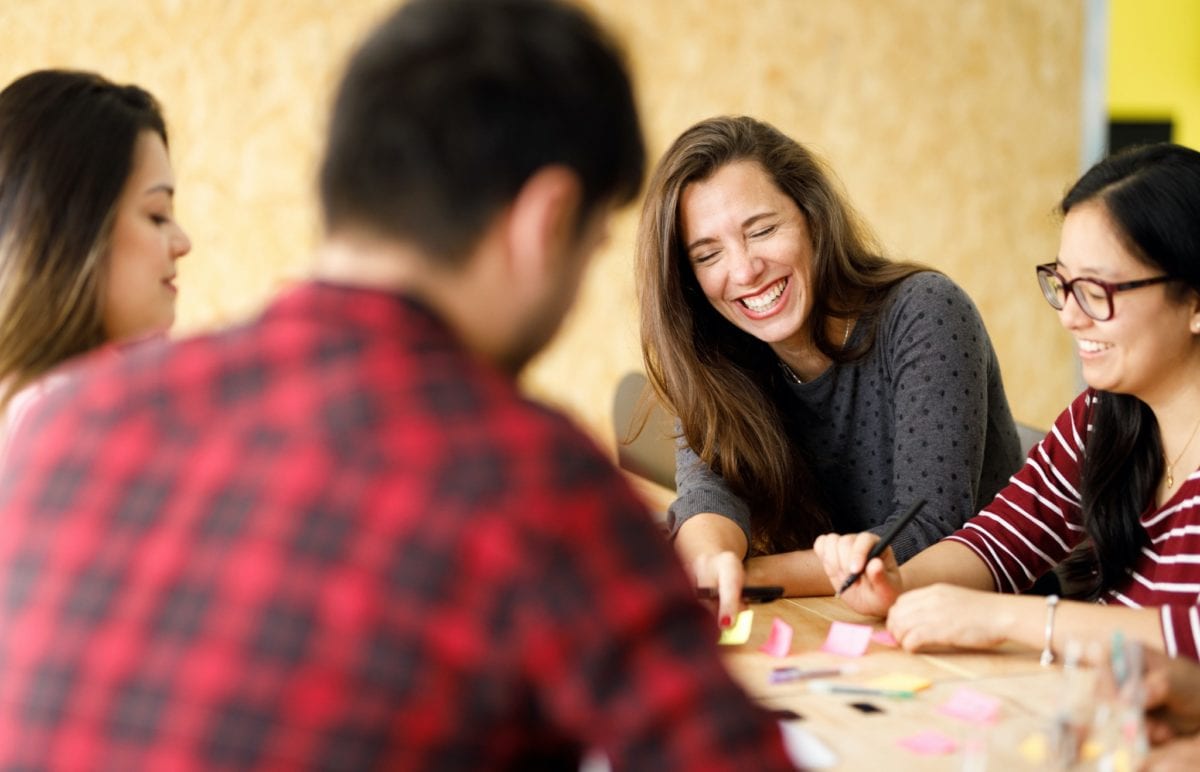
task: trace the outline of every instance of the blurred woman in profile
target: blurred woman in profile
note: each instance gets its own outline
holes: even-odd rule
[[[54,382],[45,377],[66,360],[110,343],[129,341],[167,331],[174,321],[176,261],[190,250],[190,241],[173,216],[174,177],[168,154],[166,127],[155,97],[135,85],[117,85],[94,73],[44,69],[23,75],[0,92],[0,408],[3,412],[0,434],[7,435],[24,408]]]

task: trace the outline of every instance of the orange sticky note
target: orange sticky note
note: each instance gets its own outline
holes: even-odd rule
[[[898,691],[918,691],[928,688],[932,682],[927,678],[911,674],[901,673],[891,673],[869,680],[866,685],[879,689]]]

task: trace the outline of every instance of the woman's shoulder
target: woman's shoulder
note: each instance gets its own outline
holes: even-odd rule
[[[971,304],[971,300],[965,291],[947,275],[936,271],[925,270],[913,273],[896,284],[891,293],[894,301],[908,304],[933,305],[959,304],[964,303]]]
[[[890,319],[890,323],[906,329],[911,325],[931,324],[938,320],[955,327],[965,325],[974,328],[982,324],[980,315],[972,299],[962,288],[946,275],[936,271],[922,271],[911,274],[893,287],[883,309],[884,317]]]
[[[10,398],[0,419],[0,442],[6,444],[16,430],[20,426],[31,409],[50,395],[60,389],[67,380],[66,376],[58,372],[51,372],[18,391]]]

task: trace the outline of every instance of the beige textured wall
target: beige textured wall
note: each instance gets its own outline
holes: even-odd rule
[[[848,193],[893,255],[925,261],[958,280],[978,302],[997,348],[1017,418],[1047,425],[1072,395],[1075,377],[1070,343],[1037,293],[1031,266],[1052,258],[1058,241],[1053,202],[1077,173],[1082,3],[1033,0],[637,0],[586,0],[625,40],[636,73],[652,157],[692,122],[716,113],[749,113],[767,120],[818,150],[839,174]],[[180,333],[236,321],[259,308],[280,286],[304,274],[318,233],[312,183],[329,94],[348,48],[391,3],[384,0],[294,0],[262,3],[243,0],[25,0],[0,4],[0,82],[46,65],[86,68],[149,87],[166,105],[178,182],[178,215],[192,237],[195,251],[181,265]],[[567,408],[607,443],[610,394],[622,371],[639,366],[631,250],[636,217],[632,209],[619,215],[563,334],[526,375],[530,390]]]

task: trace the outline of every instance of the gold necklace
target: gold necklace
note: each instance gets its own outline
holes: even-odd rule
[[[792,381],[797,384],[804,384],[804,382],[780,357],[779,362],[781,367]],[[852,326],[851,322],[847,320],[845,328],[842,349],[846,347]]]
[[[1188,439],[1182,449],[1173,462],[1168,462],[1165,452],[1165,446],[1163,450],[1163,462],[1167,464],[1166,475],[1166,482],[1168,490],[1174,487],[1173,469],[1174,465],[1178,463],[1190,445],[1197,432],[1200,427],[1200,421],[1198,421],[1194,427]]]

